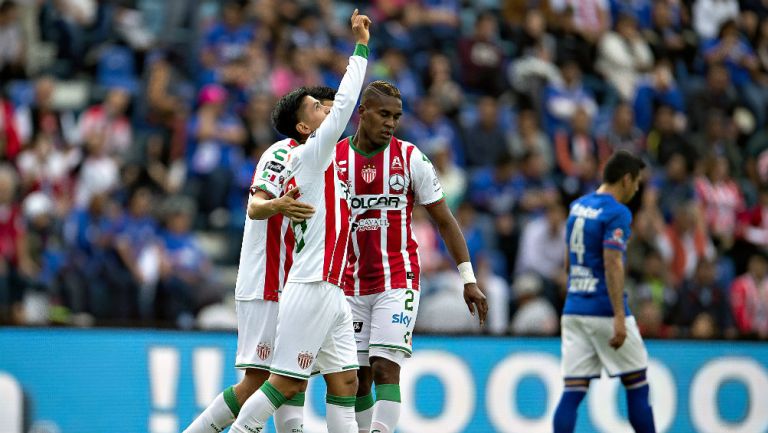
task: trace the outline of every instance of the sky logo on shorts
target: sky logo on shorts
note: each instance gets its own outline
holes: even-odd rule
[[[309,368],[312,363],[313,359],[313,357],[312,353],[308,352],[300,352],[298,355],[297,360],[299,367],[303,370],[305,370]]]
[[[409,327],[412,321],[412,317],[405,315],[401,312],[401,313],[392,315],[392,323],[395,324],[403,324]]]
[[[265,360],[270,356],[271,352],[271,345],[265,342],[262,342],[258,344],[257,349],[257,355],[261,360]]]

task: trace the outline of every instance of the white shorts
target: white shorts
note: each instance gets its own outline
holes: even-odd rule
[[[412,337],[419,305],[420,294],[419,290],[403,289],[393,289],[376,294],[361,296],[351,296],[347,297],[352,310],[359,365],[370,366],[369,358],[376,357],[381,357],[401,365],[406,358],[410,358],[412,353]]]
[[[565,379],[588,379],[600,377],[604,367],[610,377],[614,377],[646,369],[648,364],[648,355],[637,325],[635,318],[631,316],[626,318],[626,324],[627,336],[624,343],[618,350],[614,349],[608,344],[613,335],[613,317],[582,316],[578,315],[564,315],[561,320],[562,340],[562,372]]]
[[[236,306],[238,329],[237,352],[235,366],[240,369],[252,368],[266,370],[270,369],[273,357],[278,311],[278,302],[256,299],[248,301],[236,301]]]
[[[329,374],[358,368],[351,311],[343,291],[335,285],[325,282],[301,283],[289,282],[285,286],[280,297],[275,351],[270,371],[276,374],[301,379],[308,379],[312,373]]]

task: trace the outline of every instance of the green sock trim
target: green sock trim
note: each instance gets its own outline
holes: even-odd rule
[[[361,412],[369,409],[374,406],[374,402],[373,395],[369,393],[368,395],[356,398],[355,407],[355,412]]]
[[[369,55],[369,47],[366,45],[360,44],[356,44],[355,47],[353,55],[356,55],[364,58],[367,59]]]
[[[285,396],[267,381],[268,382],[264,382],[260,389],[267,397],[276,409],[283,405],[287,400]]]
[[[356,400],[356,396],[336,396],[328,394],[326,396],[326,403],[333,405],[344,407],[355,407]]]
[[[225,402],[232,413],[236,418],[240,411],[241,407],[237,399],[233,385],[223,391],[223,397]]]
[[[305,393],[303,392],[299,392],[301,393],[297,393],[294,397],[290,399],[285,402],[285,405],[301,407],[303,407],[305,403]]]
[[[384,400],[401,403],[400,386],[395,384],[383,384],[381,385],[375,385],[376,400]]]

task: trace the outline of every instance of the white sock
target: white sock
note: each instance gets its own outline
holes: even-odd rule
[[[276,410],[274,416],[274,421],[277,433],[303,433],[303,415],[305,395],[304,393],[299,393]]]
[[[234,422],[236,413],[240,408],[235,397],[234,401],[234,408],[230,407],[233,403],[231,399],[235,396],[231,388],[229,388],[218,395],[213,401],[184,431],[184,433],[219,433]]]
[[[230,431],[233,433],[261,433],[268,419],[272,416],[276,409],[282,405],[287,399],[268,382],[265,382],[260,389],[249,398],[243,406],[239,414]]]
[[[327,395],[326,400],[326,420],[328,429],[328,433],[358,433],[358,426],[355,417],[355,412],[354,408],[356,398],[353,396],[343,397]]]
[[[355,411],[355,415],[358,426],[359,433],[369,433],[373,414],[374,401],[372,395],[370,394],[365,396],[356,398]]]
[[[386,385],[376,385],[376,394],[377,400],[374,406],[371,428],[371,433],[393,433],[397,426],[399,420],[401,404],[400,401],[400,389],[399,385],[384,384]]]

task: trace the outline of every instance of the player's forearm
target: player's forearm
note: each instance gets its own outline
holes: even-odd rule
[[[256,196],[254,196],[249,200],[247,213],[249,218],[253,220],[261,220],[269,218],[279,212],[278,208],[276,205],[275,199],[266,199]]]
[[[606,262],[605,272],[607,288],[612,308],[615,316],[625,316],[625,312],[623,298],[624,274],[623,263],[619,260],[615,260],[610,262]]]
[[[449,253],[457,265],[461,263],[470,262],[470,257],[465,238],[464,237],[458,224],[454,218],[450,218],[450,220],[438,222],[438,230],[443,240],[444,240]]]
[[[316,152],[318,161],[325,161],[331,158],[338,140],[344,131],[354,111],[359,96],[361,92],[367,67],[368,47],[362,44],[357,44],[354,53],[350,58],[347,68],[334,99],[333,105],[329,114],[315,133],[317,139],[308,141],[306,145],[316,149],[306,149]]]

